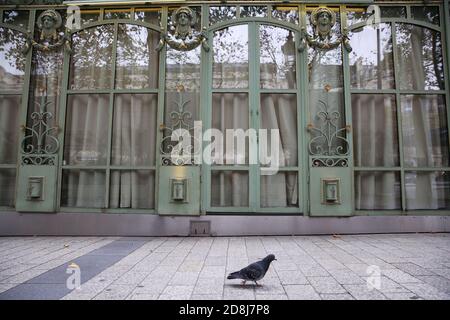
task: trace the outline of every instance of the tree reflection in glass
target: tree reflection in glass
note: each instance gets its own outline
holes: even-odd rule
[[[248,88],[249,75],[248,58],[248,25],[239,25],[219,30],[214,33],[213,46],[213,88]]]

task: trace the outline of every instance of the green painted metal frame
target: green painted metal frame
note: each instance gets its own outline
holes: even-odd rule
[[[302,202],[300,208],[259,208],[259,166],[202,166],[201,175],[201,213],[220,214],[224,212],[232,214],[250,214],[255,211],[262,215],[276,213],[288,215],[293,214],[309,214],[309,201],[308,190],[309,178],[307,146],[308,136],[305,129],[309,116],[308,99],[307,52],[297,53],[296,68],[297,89],[269,90],[259,88],[259,57],[257,27],[262,24],[285,28],[294,31],[297,46],[299,42],[298,32],[302,26],[306,26],[306,6],[314,5],[310,2],[278,4],[297,7],[299,14],[299,26],[284,22],[271,17],[271,5],[262,1],[261,5],[268,5],[268,17],[240,18],[238,3],[227,3],[237,7],[237,19],[219,23],[209,26],[208,17],[210,3],[198,2],[202,7],[202,27],[205,26],[210,36],[208,42],[212,49],[212,35],[214,31],[227,27],[240,24],[249,24],[253,37],[249,37],[250,47],[257,55],[250,63],[251,76],[256,87],[245,90],[211,89],[212,61],[212,53],[202,50],[201,77],[201,96],[200,115],[205,129],[211,126],[211,105],[213,92],[249,92],[250,112],[258,110],[260,93],[297,93],[298,167],[281,168],[281,171],[298,171],[299,197]],[[392,25],[394,69],[396,80],[398,75],[397,52],[395,42],[395,23],[407,23],[429,28],[441,32],[441,40],[444,53],[445,90],[428,91],[422,90],[401,90],[397,88],[388,90],[363,90],[350,88],[349,61],[348,53],[343,49],[344,105],[347,123],[352,123],[351,114],[351,94],[364,93],[392,94],[396,96],[400,162],[400,166],[390,168],[386,167],[353,167],[353,156],[349,156],[349,166],[355,171],[396,171],[401,173],[402,193],[402,211],[396,210],[362,210],[354,211],[354,215],[449,215],[448,210],[422,210],[406,211],[404,184],[404,171],[450,171],[450,167],[435,168],[425,167],[403,167],[403,159],[400,102],[400,94],[444,94],[447,108],[448,127],[450,128],[450,90],[449,86],[450,64],[450,35],[449,0],[441,4],[432,3],[431,6],[440,5],[440,26],[411,19],[410,5],[417,5],[422,3],[409,3],[381,4],[407,6],[407,18],[396,19],[392,18],[380,20]],[[257,186],[250,196],[251,213],[247,208],[233,208],[229,207],[211,208],[210,201],[210,170],[247,170],[253,178],[248,184]],[[163,123],[164,118],[165,80],[165,56],[166,52],[165,47],[159,54],[159,89],[148,89],[126,90],[114,89],[114,82],[109,90],[68,90],[70,56],[66,51],[64,55],[59,125],[61,129],[59,136],[60,142],[64,146],[64,139],[67,98],[71,94],[94,93],[105,93],[110,95],[109,118],[111,124],[113,113],[114,95],[120,93],[152,93],[158,95],[158,108],[157,115],[159,123]],[[66,212],[155,213],[155,210],[141,209],[75,208],[60,207],[62,170],[75,169],[96,169],[107,170],[105,200],[109,202],[109,175],[111,170],[147,169],[155,172],[155,186],[158,185],[158,169],[161,164],[158,156],[154,166],[111,166],[109,156],[107,166],[62,166],[62,149],[59,155],[60,163],[58,181],[58,210]],[[74,30],[72,33],[88,28],[106,24],[115,24],[114,39],[117,39],[118,24],[132,24],[142,26],[160,32],[160,27],[167,31],[168,8],[180,4],[171,3],[164,5],[154,5],[161,8],[161,27],[134,20],[133,10],[143,4],[132,7],[130,19],[103,20],[104,8],[100,8],[99,21],[85,25],[79,30]],[[21,92],[0,91],[0,94],[21,94],[22,100],[20,108],[20,123],[26,123],[28,104],[32,54],[32,50],[27,54],[26,61],[24,84]],[[49,6],[40,6],[1,6],[0,11],[0,21],[2,21],[3,11],[14,9],[29,10],[28,30],[1,22],[0,26],[23,32],[34,32],[34,23],[37,11]],[[353,8],[359,5],[367,6],[368,1],[348,1],[344,4],[333,1],[318,1],[314,4],[340,5],[341,28],[346,26],[348,4]],[[251,127],[259,128],[259,117],[250,115]],[[18,164],[12,165],[1,164],[0,169],[17,169]],[[110,152],[113,127],[109,126],[108,139]],[[155,187],[155,208],[157,208],[159,190]],[[161,140],[161,132],[157,129],[157,141]],[[352,134],[348,134],[349,141],[352,147]],[[52,6],[52,8],[64,9],[66,6]],[[357,28],[359,24],[354,24],[349,29]],[[258,3],[242,3],[239,4],[257,5]],[[11,208],[0,207],[0,210],[10,210]],[[351,180],[354,186],[354,173]],[[114,62],[113,73],[116,67]],[[197,4],[189,2],[184,4]]]
[[[163,123],[163,119],[165,78],[165,48],[159,54],[159,59],[158,88],[154,89],[115,89],[116,76],[117,42],[119,24],[128,24],[135,25],[147,28],[155,32],[161,33],[161,27],[156,25],[134,20],[134,7],[131,11],[130,19],[104,19],[104,8],[102,8],[99,16],[99,20],[95,22],[83,25],[82,28],[72,31],[71,36],[80,31],[104,25],[114,25],[114,30],[112,48],[112,75],[109,89],[95,90],[69,90],[70,59],[70,55],[66,50],[64,58],[62,99],[60,104],[61,116],[59,120],[59,124],[61,128],[60,141],[64,144],[65,123],[67,108],[67,97],[71,95],[78,94],[101,93],[109,95],[108,118],[108,144],[107,151],[108,155],[106,165],[87,166],[63,165],[63,147],[60,151],[60,169],[58,179],[58,209],[65,212],[98,212],[121,213],[131,212],[134,213],[155,213],[158,203],[158,173],[157,169],[160,164],[160,158],[156,157],[155,165],[149,166],[111,165],[112,131],[112,127],[114,112],[114,99],[116,94],[133,93],[141,93],[156,94],[158,98],[157,123]],[[111,170],[149,170],[154,174],[155,188],[155,209],[109,208],[110,180]],[[83,208],[61,207],[62,177],[64,170],[75,170],[100,170],[106,172],[105,179],[105,202],[103,208]],[[166,21],[167,13],[167,7],[161,9],[161,13],[162,21]],[[159,128],[155,128],[156,132],[156,141],[160,141],[161,135]],[[163,28],[167,28],[164,24]]]
[[[449,81],[450,69],[448,65],[450,51],[449,42],[450,32],[445,30],[449,30],[450,24],[444,16],[445,6],[436,4],[430,4],[427,6],[439,6],[440,18],[440,25],[419,21],[412,18],[411,14],[410,5],[406,7],[407,14],[406,18],[384,18],[380,19],[380,23],[385,23],[390,24],[391,28],[393,62],[395,85],[395,89],[355,89],[351,88],[350,83],[346,83],[346,91],[349,97],[349,102],[351,105],[351,94],[389,94],[395,96],[396,103],[397,131],[399,146],[399,166],[391,167],[353,167],[353,173],[352,178],[354,181],[355,172],[364,171],[387,171],[400,173],[401,195],[401,210],[354,210],[355,215],[385,215],[389,214],[418,215],[428,214],[441,215],[449,215],[448,210],[407,210],[406,205],[405,176],[405,172],[418,171],[450,171],[450,167],[408,167],[404,165],[403,134],[401,104],[401,96],[406,94],[427,95],[441,95],[445,96],[446,107],[447,111],[447,128],[450,128],[450,94]],[[437,31],[441,33],[441,43],[443,51],[444,67],[444,82],[445,90],[405,90],[401,89],[398,83],[399,75],[399,62],[396,37],[396,23],[411,24]],[[364,26],[365,22],[360,22],[348,27],[350,31]],[[349,73],[349,65],[344,69]],[[348,63],[348,54],[345,55]],[[450,129],[448,133],[450,139]]]
[[[19,126],[26,123],[27,119],[27,115],[29,95],[29,89],[31,74],[32,50],[30,50],[26,56],[25,72],[24,77],[24,82],[21,90],[10,92],[0,91],[0,94],[17,95],[21,95],[21,102],[19,114]],[[3,23],[3,10],[0,10],[0,27],[8,28],[17,31],[24,33],[24,34],[29,33],[34,37],[34,25],[36,10],[30,10],[29,12],[28,25],[27,29],[21,28],[21,27]],[[18,148],[16,159],[16,164],[2,165],[2,169],[14,169],[16,176],[16,183],[15,202],[17,197],[16,195],[17,191],[18,174],[19,166],[21,159],[21,155],[20,148]],[[0,210],[10,210],[10,207],[0,207]],[[17,144],[21,141],[22,135],[19,134]]]
[[[271,17],[272,6],[268,5],[268,17],[240,18],[239,13],[236,19],[217,23],[211,26],[208,30],[209,47],[213,48],[213,38],[214,32],[228,27],[243,25],[248,25],[249,79],[249,87],[245,89],[212,89],[212,60],[213,50],[210,51],[207,60],[208,71],[207,82],[202,89],[203,93],[202,97],[207,97],[208,104],[204,110],[202,120],[205,128],[211,128],[212,108],[212,94],[217,93],[247,93],[249,102],[249,128],[260,129],[260,101],[261,93],[285,93],[296,94],[297,108],[297,134],[299,138],[304,126],[303,110],[299,90],[301,81],[302,57],[303,53],[298,53],[297,48],[299,41],[297,25],[281,21]],[[292,171],[297,172],[298,193],[301,203],[299,207],[277,207],[263,208],[260,204],[260,165],[243,165],[237,166],[227,165],[219,166],[203,165],[203,172],[202,203],[202,211],[216,214],[227,213],[276,213],[299,214],[306,211],[306,203],[304,194],[306,179],[304,155],[304,139],[298,138],[298,167],[281,167],[279,172]],[[260,89],[260,69],[259,29],[261,25],[280,27],[294,32],[296,40],[296,89]],[[232,171],[248,171],[249,179],[249,207],[212,207],[211,202],[211,171]],[[301,12],[300,6],[296,5],[296,9]],[[252,148],[257,148],[257,144],[253,144]],[[237,13],[241,12],[237,8]]]

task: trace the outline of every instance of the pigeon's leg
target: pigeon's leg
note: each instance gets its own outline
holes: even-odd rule
[[[241,282],[242,286],[244,286],[246,282],[246,280],[242,280],[242,284]]]
[[[256,282],[258,281],[254,281],[257,287],[258,286],[262,286]]]

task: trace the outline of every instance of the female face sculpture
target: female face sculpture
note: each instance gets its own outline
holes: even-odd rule
[[[43,17],[42,20],[43,29],[49,30],[53,29],[56,23],[56,20],[52,17],[53,16],[47,15]]]
[[[58,37],[57,36],[57,30],[62,24],[62,19],[59,13],[53,10],[48,10],[41,13],[41,14],[38,18],[37,22],[38,26],[41,30],[41,39],[53,37],[54,38]]]
[[[322,39],[330,37],[331,29],[335,23],[336,19],[335,14],[330,10],[326,8],[320,8],[313,12],[311,19],[314,26],[316,30],[316,34]]]
[[[192,31],[192,27],[196,21],[196,16],[194,12],[191,8],[185,7],[181,7],[174,12],[172,20],[175,26],[175,36],[184,39],[189,35],[191,35]]]
[[[177,21],[178,25],[183,26],[184,26],[190,25],[190,18],[187,13],[183,12],[180,12],[182,13],[178,14],[178,19]]]

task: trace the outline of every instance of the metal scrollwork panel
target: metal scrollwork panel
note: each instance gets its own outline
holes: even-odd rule
[[[162,124],[159,129],[163,132],[163,137],[160,146],[160,152],[162,159],[162,165],[166,166],[173,165],[194,165],[195,146],[200,146],[201,142],[194,134],[194,118],[191,112],[186,110],[187,105],[192,101],[186,100],[183,94],[184,90],[183,85],[178,85],[177,93],[178,97],[178,100],[173,102],[177,108],[169,113],[170,125]]]
[[[311,157],[311,165],[314,167],[334,167],[339,166],[344,167],[348,167],[349,145],[346,134],[351,130],[350,126],[342,126],[344,122],[342,118],[344,116],[337,110],[331,110],[327,99],[319,99],[317,103],[317,110],[315,117],[315,125],[310,123],[307,128],[311,135],[311,138],[308,145],[308,150]],[[328,97],[328,89],[326,94]]]
[[[41,103],[35,103],[39,107],[39,111],[32,112],[30,116],[32,123],[31,127],[22,126],[22,130],[26,133],[21,142],[22,164],[29,165],[56,165],[56,158],[60,145],[59,141],[56,135],[59,129],[58,127],[50,127],[48,124],[53,117],[53,113],[46,111],[47,106],[53,102],[45,102],[45,97]]]

